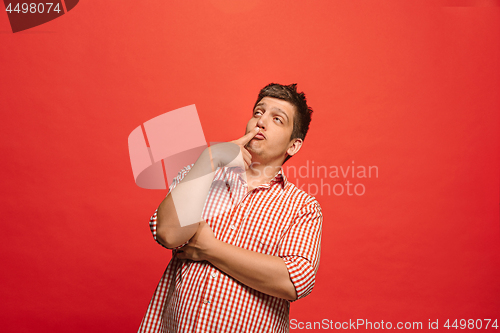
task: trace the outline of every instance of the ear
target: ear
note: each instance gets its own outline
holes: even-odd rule
[[[287,154],[291,156],[292,156],[298,152],[302,146],[303,142],[303,140],[298,138],[296,138],[291,141],[288,149],[287,150]]]

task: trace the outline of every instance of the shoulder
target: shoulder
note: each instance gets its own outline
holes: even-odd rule
[[[194,165],[193,163],[182,168],[178,173],[176,178],[180,178],[182,179],[191,169]]]
[[[192,165],[188,165],[183,168],[178,172],[177,176],[171,179],[168,179],[169,186],[169,192],[173,190],[177,185],[179,183],[180,183],[187,174],[191,169],[194,164],[190,164]]]
[[[183,173],[188,171],[192,169],[191,168],[194,166],[194,162],[193,164],[187,165],[179,171],[179,173]]]
[[[297,202],[298,210],[309,209],[317,210],[320,215],[321,213],[321,206],[317,199],[313,196],[303,190],[299,188],[292,182],[288,181],[285,187],[285,191],[287,192],[289,197],[296,202]]]

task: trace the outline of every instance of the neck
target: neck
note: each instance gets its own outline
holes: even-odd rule
[[[274,178],[279,171],[282,165],[279,161],[270,161],[266,163],[259,161],[255,161],[255,158],[250,168],[246,172],[247,181],[249,189],[250,190],[260,185],[268,182]]]

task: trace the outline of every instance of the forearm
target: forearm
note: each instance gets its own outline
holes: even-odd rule
[[[156,226],[156,239],[167,248],[174,248],[180,246],[192,237],[196,232],[199,223],[196,223],[182,227],[179,222],[175,206],[170,193],[162,202],[158,208]]]
[[[217,245],[206,253],[206,260],[222,271],[244,284],[263,293],[289,300],[295,300],[297,297],[294,285],[290,279],[287,268],[283,260],[279,257],[264,254],[248,250],[219,241],[218,240]]]
[[[251,156],[249,152],[245,150],[243,146],[255,136],[258,131],[257,127],[238,140],[232,142],[219,144],[206,148],[188,173],[167,196],[162,202],[158,209],[156,229],[157,240],[169,249],[181,245],[187,241],[194,235],[201,220],[204,205],[214,177],[216,168],[226,166],[236,166],[244,170],[251,164]]]
[[[196,232],[203,211],[204,203],[210,188],[213,178],[214,172],[207,148],[200,156],[189,172],[184,178],[161,203],[158,208],[156,230],[157,240],[168,248],[173,248],[183,244],[191,238]]]

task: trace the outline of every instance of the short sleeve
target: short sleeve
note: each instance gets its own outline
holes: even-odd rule
[[[298,212],[291,227],[287,231],[281,241],[278,256],[283,259],[287,267],[292,282],[296,290],[298,300],[311,293],[315,283],[315,278],[319,265],[321,244],[322,224],[323,218],[321,208],[317,201],[315,199],[305,204]]]
[[[175,177],[169,187],[169,189],[166,196],[177,186],[188,173],[194,164],[192,164],[182,168],[176,177]],[[156,227],[157,223],[157,213],[158,209],[156,209],[154,213],[150,218],[149,223],[150,229],[154,239],[157,243],[165,247],[164,245],[160,243],[157,239]],[[183,247],[187,242],[183,244],[173,249],[177,249]]]

